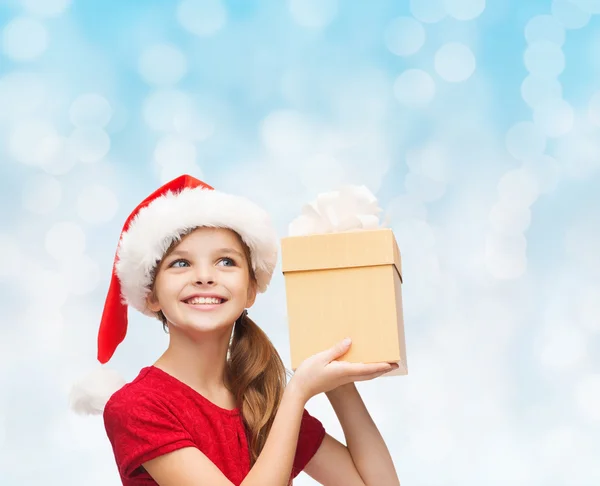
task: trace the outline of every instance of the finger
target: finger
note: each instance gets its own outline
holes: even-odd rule
[[[370,374],[356,377],[353,381],[357,382],[361,381],[368,381],[379,377],[388,372],[386,371],[381,371],[379,372]]]
[[[380,372],[388,372],[396,368],[388,363],[354,363],[339,361],[332,361],[329,365],[332,369],[341,374],[347,376],[358,376],[367,375]]]
[[[345,354],[351,346],[351,338],[347,338],[337,343],[329,349],[324,352],[324,356],[328,363],[329,363]]]

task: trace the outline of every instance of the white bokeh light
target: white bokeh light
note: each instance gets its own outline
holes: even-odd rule
[[[502,200],[492,206],[489,217],[490,226],[494,232],[499,233],[516,234],[523,233],[529,226],[531,222],[531,210],[526,207],[521,207]]]
[[[580,378],[576,384],[575,391],[575,398],[579,411],[581,412],[585,419],[595,422],[600,421],[600,374],[589,374]]]
[[[434,23],[438,22],[446,17],[446,8],[444,4],[444,0],[410,0],[409,5],[411,14],[417,19],[426,23]]]
[[[422,200],[419,199],[412,194],[402,194],[395,197],[388,202],[386,216],[395,221],[412,220],[426,220],[428,213],[427,209]]]
[[[164,166],[195,163],[197,154],[196,146],[188,140],[179,136],[169,135],[165,135],[157,143],[154,153],[154,158],[160,166]]]
[[[394,54],[400,56],[408,56],[417,53],[422,47],[425,41],[426,35],[423,25],[412,17],[397,17],[389,23],[385,31],[385,43],[388,49]]]
[[[76,295],[84,295],[90,293],[97,287],[100,280],[100,270],[97,263],[88,256],[86,254],[67,259],[61,263],[61,272],[64,278],[70,293]]]
[[[576,120],[576,127],[566,135],[558,139],[555,148],[554,154],[560,164],[561,172],[568,177],[575,179],[585,180],[592,176],[600,170],[600,140],[594,131],[587,128],[578,126]]]
[[[48,269],[36,262],[28,258],[24,262],[18,276],[18,281],[25,295],[35,297],[35,303],[32,303],[30,309],[37,313],[54,313],[64,305],[68,298],[69,294],[68,286],[63,276],[60,272]],[[67,254],[65,258],[70,257]],[[31,277],[35,274],[35,278]]]
[[[111,105],[102,95],[95,93],[87,93],[79,96],[73,101],[69,109],[69,117],[72,124],[77,127],[98,127],[103,128],[110,122],[113,112]]]
[[[597,215],[595,218],[583,219],[571,225],[567,230],[565,236],[565,250],[568,257],[582,268],[591,274],[596,275],[600,274],[600,253],[597,248],[600,248],[600,227],[597,223]]]
[[[167,165],[158,167],[158,177],[162,184],[166,183],[183,174],[187,174],[202,180],[204,177],[202,170],[195,162],[185,161],[180,161]]]
[[[555,77],[562,73],[565,67],[565,58],[561,47],[554,43],[549,41],[537,41],[529,45],[526,50],[524,56],[524,60],[525,66],[530,73],[549,78]]]
[[[591,97],[588,108],[588,115],[590,122],[594,124],[595,126],[600,127],[600,90]]]
[[[17,240],[10,234],[0,234],[0,279],[7,277],[11,277],[17,274],[21,271],[20,267],[21,259],[21,247]]]
[[[176,46],[168,44],[158,44],[146,48],[141,54],[138,65],[141,76],[148,83],[152,85],[163,86],[173,85],[180,81],[187,71],[187,60],[183,53]]]
[[[46,27],[39,21],[32,18],[20,17],[12,20],[3,28],[3,50],[7,56],[18,61],[29,61],[37,58],[45,52],[48,47],[49,41],[49,37]]]
[[[411,171],[425,176],[440,182],[447,182],[449,178],[448,160],[442,150],[438,147],[432,145],[421,148],[407,150],[406,155],[406,162]]]
[[[553,325],[543,329],[540,335],[536,337],[534,345],[538,359],[543,367],[551,371],[563,371],[571,369],[580,364],[586,358],[586,337],[579,329],[567,323],[557,325]]]
[[[436,72],[445,80],[451,82],[461,82],[467,80],[474,73],[476,66],[476,60],[471,50],[466,45],[456,42],[449,42],[444,45],[435,53],[434,64]]]
[[[523,169],[530,173],[535,180],[541,193],[548,193],[553,191],[557,187],[560,177],[560,171],[558,163],[556,159],[547,155],[542,155],[526,160],[523,165]]]
[[[79,161],[77,156],[69,140],[65,137],[59,136],[56,140],[56,148],[49,153],[43,160],[41,166],[44,171],[52,175],[62,175],[67,173],[75,167]]]
[[[315,149],[316,141],[318,137],[315,126],[304,116],[300,113],[295,111],[277,111],[268,115],[263,121],[261,127],[261,137],[264,144],[272,153],[281,156],[306,156]]]
[[[65,320],[58,305],[54,306],[50,309],[44,308],[40,305],[28,307],[24,313],[20,324],[24,329],[28,329],[30,332],[32,344],[36,347],[36,351],[45,354],[53,354],[59,351],[62,344]],[[66,300],[66,292],[60,293],[61,301]]]
[[[443,182],[437,181],[418,173],[410,172],[404,177],[404,183],[407,193],[424,202],[432,202],[442,198],[446,190],[446,184]]]
[[[409,106],[421,106],[426,105],[431,102],[435,95],[436,88],[433,78],[425,71],[418,69],[408,69],[398,76],[394,83],[394,94],[397,100],[402,104]]]
[[[61,15],[70,5],[72,0],[20,0],[21,3],[28,12],[35,15],[53,17]]]
[[[448,15],[458,20],[466,21],[475,19],[481,15],[485,9],[486,5],[486,0],[444,0],[445,9]]]
[[[571,0],[552,0],[551,10],[552,14],[566,29],[578,29],[584,27],[590,22],[591,14],[582,10]]]
[[[86,163],[94,163],[104,158],[110,150],[111,143],[110,138],[106,132],[102,128],[88,127],[83,127],[74,129],[69,138],[69,142],[75,154],[80,161]]]
[[[500,178],[497,188],[499,196],[502,200],[509,201],[514,205],[520,207],[529,207],[536,201],[540,194],[538,184],[533,175],[528,171],[521,168],[508,171]]]
[[[577,308],[580,321],[585,329],[593,333],[600,333],[600,286],[589,286],[591,287],[584,288],[577,297],[578,304]]]
[[[47,97],[47,88],[39,75],[27,72],[22,72],[14,70],[0,78],[0,105],[2,108],[0,111],[0,121],[17,119],[29,116],[34,113],[41,107]]]
[[[517,159],[521,160],[530,159],[539,156],[544,152],[546,145],[546,138],[539,128],[531,122],[518,122],[509,129],[506,136],[506,146],[509,153]]]
[[[568,0],[570,1],[584,11],[593,14],[600,14],[600,0]]]
[[[76,202],[76,207],[77,213],[81,219],[87,223],[94,224],[101,224],[110,221],[115,215],[118,209],[118,202],[117,197],[111,189],[101,184],[94,184],[81,189]]]
[[[53,225],[46,234],[45,239],[45,248],[48,253],[57,260],[61,261],[82,255],[85,250],[86,240],[85,234],[82,228],[77,224],[70,222],[60,222]]]
[[[47,121],[40,118],[36,119],[33,118],[20,121],[14,125],[9,135],[9,141],[8,146],[10,155],[20,162],[30,165],[42,166],[55,155],[61,146],[61,140],[54,126]]]
[[[295,22],[303,27],[314,28],[322,28],[330,24],[337,15],[338,7],[338,0],[288,0],[289,10]]]
[[[177,7],[176,15],[179,22],[185,29],[195,35],[203,37],[207,36],[211,36],[215,34],[224,27],[227,21],[227,11],[221,0],[182,0]]]
[[[324,192],[341,186],[345,182],[346,169],[342,163],[336,158],[327,154],[317,154],[304,160],[297,166],[300,180],[305,187],[311,191],[315,192]]]
[[[573,128],[574,122],[574,113],[573,109],[569,103],[562,99],[555,98],[547,100],[536,105],[533,114],[534,123],[538,126],[545,135],[549,137],[558,137],[567,133]]]
[[[528,43],[531,44],[540,41],[548,41],[559,46],[563,45],[565,41],[565,31],[563,26],[553,15],[537,15],[528,22],[525,28],[525,37]]]
[[[153,129],[159,131],[178,131],[178,125],[184,120],[189,120],[192,115],[193,108],[193,104],[192,100],[188,94],[184,92],[176,90],[159,90],[152,93],[144,100],[143,109],[143,114],[145,122]]]
[[[46,175],[37,175],[25,181],[22,191],[22,197],[23,207],[27,210],[35,214],[48,214],[55,210],[60,204],[62,196],[62,187],[60,183],[56,178]]]
[[[562,85],[556,78],[548,78],[540,75],[530,74],[524,80],[521,86],[521,94],[526,103],[532,108],[551,99],[562,98]]]
[[[520,234],[511,234],[490,232],[486,238],[485,249],[485,264],[487,269],[491,276],[498,279],[505,280],[517,279],[524,275],[527,269],[526,248],[526,240],[524,236]]]

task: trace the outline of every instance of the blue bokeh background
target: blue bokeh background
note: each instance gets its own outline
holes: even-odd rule
[[[221,190],[243,195],[266,207],[283,237],[305,203],[345,184],[366,185],[378,198],[384,222],[394,230],[403,256],[405,317],[409,375],[360,384],[359,388],[390,449],[403,485],[600,485],[600,135],[600,0],[417,0],[365,2],[346,0],[199,0],[128,2],[105,0],[5,0],[0,3],[0,305],[3,313],[0,328],[0,481],[3,485],[56,484],[119,485],[110,447],[98,417],[76,417],[67,410],[67,394],[72,381],[95,367],[95,339],[121,225],[137,203],[162,183],[186,172]],[[167,342],[159,324],[132,314],[129,334],[110,363],[129,379],[158,356]],[[279,267],[268,291],[252,311],[289,364],[283,280]],[[307,406],[340,441],[343,433],[326,399],[318,396]],[[302,474],[295,484],[315,484]]]

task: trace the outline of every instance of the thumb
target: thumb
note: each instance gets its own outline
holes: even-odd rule
[[[337,343],[328,350],[326,352],[326,357],[328,363],[332,361],[341,356],[347,352],[351,345],[351,338],[345,338],[345,339]]]

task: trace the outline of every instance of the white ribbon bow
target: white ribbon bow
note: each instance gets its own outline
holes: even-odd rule
[[[339,191],[323,193],[319,194],[316,200],[303,206],[301,214],[289,224],[289,236],[300,236],[314,234],[376,229],[380,223],[378,213],[382,211],[378,206],[376,197],[372,194],[366,186],[348,186],[342,187]]]

